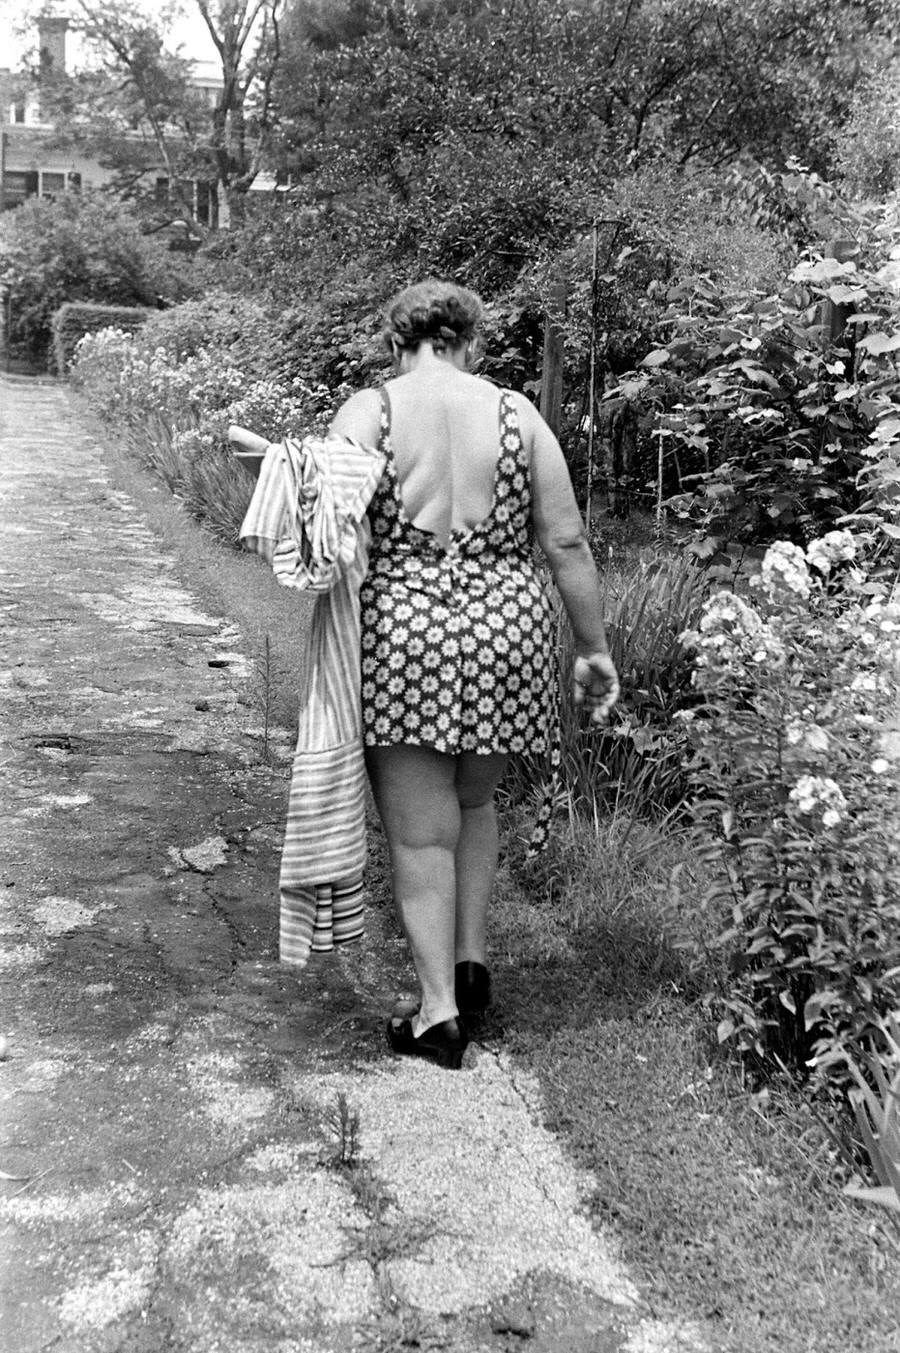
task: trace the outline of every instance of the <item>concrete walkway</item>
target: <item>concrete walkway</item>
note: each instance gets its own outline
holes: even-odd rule
[[[275,963],[277,862],[290,742],[282,735],[264,758],[245,639],[227,617],[208,613],[125,492],[113,488],[102,454],[61,386],[0,378],[0,496],[3,510],[0,896],[4,993],[0,1202],[3,1265],[0,1346],[6,1353],[340,1353],[344,1350],[444,1349],[464,1353],[525,1347],[547,1353],[651,1353],[696,1347],[689,1336],[652,1320],[617,1256],[614,1238],[592,1231],[579,1206],[586,1188],[545,1128],[533,1083],[498,1047],[475,1047],[458,1075],[392,1058],[381,1041],[401,947],[392,918],[373,907],[364,945],[312,965],[298,982]]]

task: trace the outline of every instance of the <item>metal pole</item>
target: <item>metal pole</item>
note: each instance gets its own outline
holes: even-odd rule
[[[595,423],[595,392],[598,262],[598,224],[596,219],[593,224],[592,249],[591,316],[589,361],[588,433],[585,520],[585,528],[589,533],[592,513],[594,427]]]

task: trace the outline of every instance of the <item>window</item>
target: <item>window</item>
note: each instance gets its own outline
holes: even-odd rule
[[[190,208],[190,215],[199,223],[211,227],[215,225],[217,207],[215,185],[207,181],[190,179],[180,179],[176,181],[178,196],[170,195],[168,178],[158,177],[155,184],[155,201],[160,205],[168,203],[176,210],[182,207]]]
[[[24,124],[26,120],[26,108],[24,100],[16,100],[11,107],[10,112],[10,122]]]
[[[214,195],[211,191],[211,186],[207,181],[197,180],[195,188],[195,217],[198,222],[206,226],[211,226],[213,222],[214,200]]]
[[[61,172],[42,171],[40,192],[41,198],[49,198],[66,190],[66,174]]]
[[[29,170],[5,170],[3,177],[3,207],[8,208],[19,205],[29,197],[38,196],[49,198],[69,190],[78,190],[81,185],[81,176],[76,172]]]
[[[3,204],[5,209],[19,205],[28,195],[27,186],[28,174],[24,171],[14,171],[6,170],[3,176]]]

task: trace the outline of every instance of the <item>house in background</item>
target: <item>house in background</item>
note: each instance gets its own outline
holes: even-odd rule
[[[63,192],[103,187],[114,179],[114,172],[78,149],[56,147],[53,126],[42,118],[39,88],[28,87],[22,77],[11,70],[0,68],[0,210],[12,209],[31,197],[51,198]],[[41,69],[67,71],[67,35],[70,21],[64,17],[44,16],[37,21]],[[195,220],[205,227],[216,227],[216,186],[197,179],[179,184],[183,195],[193,206]],[[192,83],[204,92],[210,104],[214,105],[222,83],[211,64],[197,62]],[[150,171],[147,176],[148,187],[154,189],[161,206],[168,197],[168,181],[162,172]]]

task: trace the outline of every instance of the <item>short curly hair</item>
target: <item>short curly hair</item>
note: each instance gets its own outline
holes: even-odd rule
[[[482,302],[474,292],[454,283],[428,278],[401,291],[386,306],[383,336],[386,346],[414,350],[424,341],[430,342],[437,352],[468,341],[474,336],[482,314]]]

